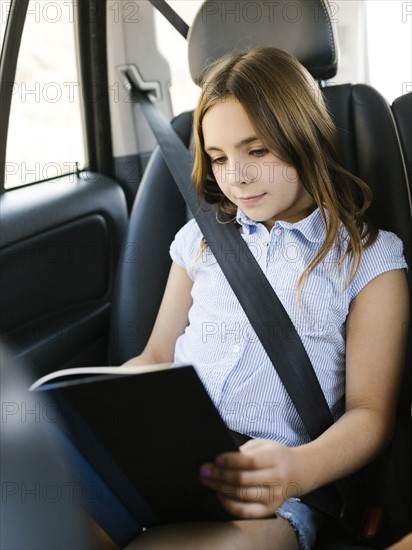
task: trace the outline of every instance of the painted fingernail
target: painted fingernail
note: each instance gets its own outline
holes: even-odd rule
[[[209,479],[211,476],[211,470],[210,468],[206,466],[202,466],[200,472],[200,477],[204,479]]]
[[[224,458],[220,456],[218,456],[215,460],[214,462],[217,466],[222,467],[224,466]]]

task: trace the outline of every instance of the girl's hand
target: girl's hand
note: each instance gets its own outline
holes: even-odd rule
[[[200,479],[203,484],[216,491],[219,498],[226,509],[235,516],[242,518],[260,518],[273,515],[278,507],[288,498],[301,495],[302,491],[297,479],[293,479],[293,472],[296,472],[294,449],[279,444],[272,441],[255,439],[249,441],[241,447],[240,452],[226,453],[217,457],[214,463],[204,464],[200,471]]]

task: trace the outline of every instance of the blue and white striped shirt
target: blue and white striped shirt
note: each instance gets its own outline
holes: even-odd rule
[[[171,258],[186,270],[193,282],[192,294],[193,304],[189,312],[189,324],[177,341],[175,351],[175,363],[193,365],[229,428],[254,437],[271,439],[290,446],[303,444],[309,440],[303,425],[276,372],[209,248],[201,249],[202,234],[195,220],[190,220],[177,234],[170,248]],[[242,235],[267,277],[292,320],[307,352],[335,418],[343,414],[345,375],[345,322],[352,300],[368,282],[378,275],[389,270],[407,268],[401,241],[392,233],[380,231],[376,242],[363,253],[359,269],[349,285],[350,265],[347,259],[340,266],[337,261],[337,247],[333,248],[305,281],[299,299],[296,293],[296,286],[300,275],[321,246],[325,238],[326,231],[318,208],[310,216],[296,223],[277,221],[269,233],[263,224],[252,221],[240,209],[237,217]],[[346,230],[342,227],[341,236],[346,237]],[[243,259],[239,257],[239,270]],[[245,292],[249,283],[245,279]],[[239,251],[227,251],[231,255]]]

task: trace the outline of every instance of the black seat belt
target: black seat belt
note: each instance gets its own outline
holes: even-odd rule
[[[139,91],[133,85],[132,92],[143,111],[155,136],[163,157],[171,173],[209,246],[236,295],[273,364],[292,399],[310,437],[314,440],[329,427],[334,421],[319,383],[301,340],[286,311],[235,225],[231,223],[217,224],[215,214],[216,210],[214,206],[201,202],[193,186],[191,175],[192,157],[174,130],[170,123],[145,94]],[[239,258],[243,259],[239,270]],[[311,388],[310,395],[307,388]]]
[[[185,38],[187,38],[189,27],[186,23],[169,5],[165,0],[149,0],[152,5],[162,14],[181,35]]]
[[[197,222],[202,233],[278,374],[311,439],[315,439],[335,422],[312,365],[301,340],[289,316],[234,223],[216,223],[216,206],[201,202],[193,186],[191,172],[193,161],[190,153],[164,115],[145,94],[135,87],[132,75],[126,73],[130,86],[132,100],[139,104],[155,136],[166,165]],[[304,500],[326,513],[339,518],[349,531],[353,531],[363,524],[366,501],[359,497],[358,482],[354,474],[305,496]],[[336,498],[339,492],[341,502]]]

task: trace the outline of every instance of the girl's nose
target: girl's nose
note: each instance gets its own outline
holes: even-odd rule
[[[250,176],[253,174],[252,170],[249,174],[248,166],[244,163],[239,161],[236,161],[232,163],[228,163],[223,167],[222,174],[222,182],[235,186],[246,184],[252,181]]]

